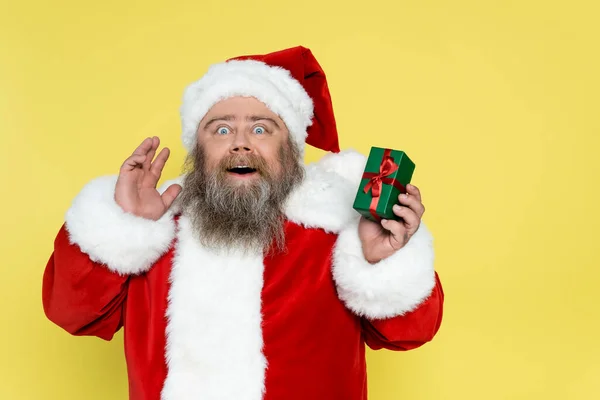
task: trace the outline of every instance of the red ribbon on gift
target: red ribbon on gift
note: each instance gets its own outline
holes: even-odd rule
[[[371,190],[372,194],[372,198],[369,210],[371,214],[378,222],[382,219],[375,213],[378,205],[381,193],[382,185],[386,184],[394,186],[402,192],[406,191],[405,187],[395,179],[388,176],[398,170],[399,165],[395,163],[391,155],[391,149],[385,149],[378,173],[370,172],[364,172],[362,178],[365,179],[369,179],[363,190],[366,194]]]

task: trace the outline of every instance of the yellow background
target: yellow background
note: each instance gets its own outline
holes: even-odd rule
[[[179,139],[178,109],[184,85],[200,77],[210,64],[236,55],[268,52],[301,44],[312,49],[328,75],[343,148],[353,147],[367,154],[371,145],[404,149],[417,163],[414,182],[421,187],[427,211],[424,218],[436,236],[437,265],[447,296],[444,322],[438,336],[430,344],[409,353],[368,352],[371,399],[600,399],[600,322],[598,308],[600,203],[599,188],[599,10],[594,1],[322,1],[114,1],[3,1],[0,8],[0,156],[2,223],[0,293],[0,399],[127,399],[127,384],[121,333],[111,342],[70,336],[46,320],[41,307],[41,277],[57,231],[71,200],[86,182],[99,175],[117,173],[120,163],[145,136],[158,135],[174,152],[164,177],[178,176],[184,155]],[[315,161],[322,153],[310,151],[306,159]]]

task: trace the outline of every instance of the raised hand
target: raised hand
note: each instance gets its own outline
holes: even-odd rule
[[[392,220],[383,220],[379,223],[373,222],[364,218],[361,218],[358,229],[362,245],[363,252],[367,261],[371,263],[376,263],[388,257],[406,245],[410,239],[418,229],[425,209],[422,203],[420,190],[415,185],[407,185],[407,193],[400,195],[398,199],[400,204],[396,204],[393,208],[393,212],[402,219],[398,221]]]
[[[167,211],[181,191],[181,186],[176,184],[172,185],[161,195],[156,188],[162,172],[170,153],[168,148],[163,148],[153,162],[154,157],[161,141],[156,137],[145,139],[125,162],[121,166],[115,190],[115,201],[124,211],[140,217],[156,220],[160,219]]]

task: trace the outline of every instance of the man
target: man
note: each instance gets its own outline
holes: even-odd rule
[[[361,218],[351,206],[366,162],[365,157],[352,151],[339,152],[336,128],[324,73],[308,49],[298,47],[262,56],[242,57],[212,67],[203,78],[186,88],[182,106],[183,142],[189,153],[186,174],[176,182],[155,189],[170,152],[158,151],[159,138],[146,138],[123,164],[118,177],[98,178],[86,186],[73,202],[55,242],[55,250],[44,272],[43,305],[49,319],[74,335],[93,335],[108,340],[123,326],[131,399],[324,400],[366,400],[365,343],[373,349],[411,350],[433,339],[442,319],[443,291],[433,267],[432,239],[421,219],[424,210],[419,189],[411,185],[394,212],[403,219],[376,223]],[[302,158],[305,142],[330,152],[319,162],[305,168]]]

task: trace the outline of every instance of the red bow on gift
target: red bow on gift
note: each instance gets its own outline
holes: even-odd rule
[[[378,221],[382,220],[376,213],[376,209],[380,198],[382,186],[384,184],[392,185],[402,192],[406,191],[405,187],[395,179],[388,176],[398,170],[399,166],[396,164],[391,156],[391,149],[385,149],[383,157],[380,166],[379,173],[369,172],[364,172],[362,178],[365,179],[370,179],[363,189],[366,194],[371,190],[372,194],[372,201],[369,209],[373,217]]]

